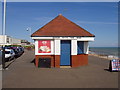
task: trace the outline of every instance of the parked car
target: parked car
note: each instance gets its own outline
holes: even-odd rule
[[[22,47],[16,47],[10,46],[6,46],[5,49],[12,49],[14,52],[15,53],[14,57],[16,58],[20,56],[24,53],[24,48]]]
[[[24,53],[24,49],[25,48],[21,47],[20,48],[22,52],[23,53]]]
[[[22,55],[24,52],[24,48],[22,47],[17,47],[18,51],[19,51],[19,55]]]
[[[15,55],[15,52],[11,49],[5,49],[5,59],[6,61],[10,61],[10,60],[14,59]]]
[[[12,48],[15,53],[15,58],[19,57],[20,56],[19,51],[17,48],[18,47],[11,47],[11,50]]]

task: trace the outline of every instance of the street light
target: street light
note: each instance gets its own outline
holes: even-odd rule
[[[29,27],[28,26],[27,31],[29,31],[30,37],[30,44],[31,42],[31,27]]]
[[[3,24],[3,35],[7,34],[6,33],[6,0],[4,0],[4,11]]]
[[[4,0],[4,11],[3,24],[3,33],[1,33],[5,36],[3,36],[4,38],[4,42],[2,46],[2,69],[6,69],[5,64],[5,42],[6,44],[5,40],[6,28],[6,0]]]

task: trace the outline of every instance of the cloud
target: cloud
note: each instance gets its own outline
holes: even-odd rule
[[[75,23],[81,24],[79,23],[92,24],[118,24],[118,22],[100,22],[88,21],[76,21]],[[53,17],[47,17],[43,16],[45,17],[37,17],[33,19],[36,21],[41,21],[39,22],[43,21],[41,22],[46,23],[52,20],[53,19],[55,18]]]
[[[54,18],[52,17],[47,17],[43,16],[45,17],[37,17],[33,18],[34,21],[39,23],[39,24],[43,25],[49,22]]]
[[[54,19],[51,17],[47,17],[43,16],[45,17],[37,17],[33,18],[34,20],[39,21],[48,21]]]
[[[54,17],[50,17],[42,16],[40,17],[35,17],[32,19],[33,21],[32,25],[34,26],[35,24],[35,29],[39,29],[37,27],[41,28],[42,27],[52,20]]]
[[[79,23],[92,24],[119,24],[116,22],[98,22],[86,21],[78,21],[75,23]]]

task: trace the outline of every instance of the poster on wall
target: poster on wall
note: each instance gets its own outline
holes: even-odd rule
[[[38,41],[38,53],[51,53],[51,41],[49,40],[42,40]]]

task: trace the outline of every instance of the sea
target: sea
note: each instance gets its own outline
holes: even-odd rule
[[[116,57],[118,58],[119,56],[120,47],[90,47],[89,50],[90,52],[88,53],[91,53],[101,55],[111,56]]]

